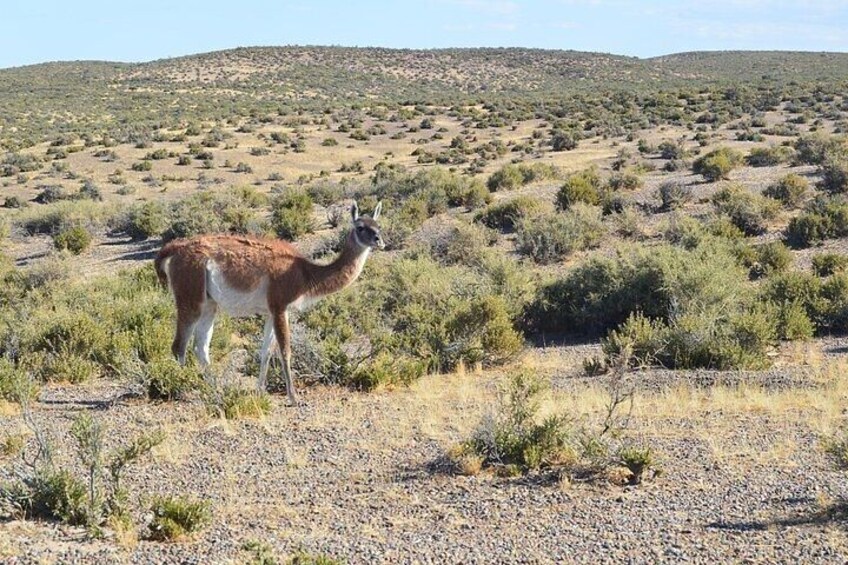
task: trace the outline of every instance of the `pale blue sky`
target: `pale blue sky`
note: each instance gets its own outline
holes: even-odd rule
[[[56,60],[143,61],[242,46],[273,45],[332,45],[407,48],[478,47],[512,46],[593,51],[645,57],[694,50],[762,49],[773,50],[848,51],[848,0],[531,0],[278,0],[203,0],[9,0],[0,10],[0,68]]]

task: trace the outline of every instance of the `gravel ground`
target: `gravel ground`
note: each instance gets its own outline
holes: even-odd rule
[[[199,402],[153,404],[123,395],[128,388],[111,383],[52,387],[44,391],[35,411],[35,420],[55,437],[65,464],[72,464],[67,432],[75,415],[89,409],[106,424],[113,445],[160,425],[168,438],[151,456],[130,469],[126,480],[136,506],[135,522],[145,524],[144,501],[157,494],[190,494],[212,502],[214,523],[192,540],[175,543],[143,541],[133,544],[88,539],[80,528],[38,522],[0,521],[0,563],[244,563],[251,557],[241,546],[252,539],[267,543],[280,560],[299,551],[327,554],[351,563],[772,562],[843,563],[848,549],[843,521],[823,513],[823,502],[843,499],[848,493],[848,477],[831,466],[818,449],[818,437],[805,414],[792,410],[735,410],[717,403],[684,418],[672,412],[634,420],[631,432],[649,442],[662,457],[662,476],[638,487],[550,481],[540,477],[506,479],[484,474],[472,477],[450,475],[434,464],[451,444],[464,439],[490,405],[495,375],[433,377],[408,389],[368,394],[315,386],[304,390],[305,407],[287,407],[283,396],[275,396],[272,413],[263,420],[224,422],[208,417]],[[549,347],[532,360],[541,368],[583,358],[592,346]],[[735,373],[727,382],[753,382],[790,392],[801,377]],[[653,371],[639,374],[652,390],[673,381],[673,372]],[[16,430],[21,424],[18,415],[0,416],[0,429]],[[0,459],[0,478],[8,477],[13,461]],[[564,376],[559,385],[573,391],[583,385]]]

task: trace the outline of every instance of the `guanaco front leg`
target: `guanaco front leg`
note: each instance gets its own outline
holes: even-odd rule
[[[278,347],[283,360],[282,367],[288,397],[291,404],[295,406],[299,404],[296,393],[294,388],[291,367],[291,344],[288,314],[287,310],[284,309],[274,316],[274,331],[276,335]]]

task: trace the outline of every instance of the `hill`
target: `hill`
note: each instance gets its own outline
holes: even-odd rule
[[[287,46],[242,48],[136,64],[101,62],[63,62],[0,70],[0,140],[10,149],[26,147],[58,132],[104,130],[120,137],[128,127],[147,125],[176,125],[191,120],[275,113],[283,114],[300,109],[314,110],[337,106],[428,104],[447,106],[476,103],[523,106],[530,112],[579,96],[581,106],[594,103],[605,93],[623,92],[643,96],[666,90],[700,90],[731,85],[782,91],[811,83],[830,91],[839,91],[848,75],[848,53],[759,52],[682,53],[647,60],[599,53],[512,48],[413,50],[367,48]]]

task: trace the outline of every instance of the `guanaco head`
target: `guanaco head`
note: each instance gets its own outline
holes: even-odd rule
[[[371,216],[360,216],[358,206],[355,201],[351,208],[351,213],[353,224],[353,237],[360,246],[374,248],[384,248],[385,244],[381,236],[381,231],[379,226],[376,221],[379,217],[382,207],[382,201],[377,204]]]

